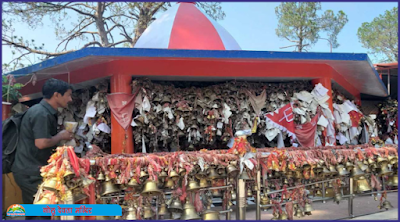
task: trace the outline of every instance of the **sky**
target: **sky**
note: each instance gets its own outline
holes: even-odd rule
[[[292,45],[292,43],[276,36],[275,32],[278,22],[275,12],[275,8],[281,3],[278,2],[223,2],[222,7],[226,15],[224,20],[218,21],[236,40],[243,50],[276,51],[293,51],[295,48],[279,49],[282,47]],[[338,36],[339,47],[333,50],[333,52],[355,53],[368,53],[367,49],[363,48],[357,37],[357,31],[363,22],[371,22],[374,18],[398,5],[397,2],[333,2],[321,3],[322,11],[329,10],[333,10],[336,14],[339,10],[343,10],[347,15],[349,20]],[[25,24],[19,23],[14,23],[16,34],[31,39],[35,39],[38,44],[45,43],[45,49],[52,52],[57,46],[59,40],[56,39],[52,21],[48,18],[44,18],[42,27],[33,29]],[[308,52],[330,52],[330,46],[326,40],[319,40]],[[12,60],[13,56],[9,47],[2,47],[2,64]],[[70,46],[77,49],[85,42],[74,41]],[[379,59],[369,55],[370,59],[375,63]],[[33,58],[31,61],[33,64],[40,61]],[[71,24],[66,24],[67,27]]]

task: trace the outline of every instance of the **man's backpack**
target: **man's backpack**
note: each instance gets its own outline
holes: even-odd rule
[[[2,122],[2,143],[3,147],[2,154],[2,174],[6,174],[11,172],[11,168],[14,162],[16,150],[19,140],[20,127],[21,125],[22,119],[26,112],[25,110],[25,112],[16,114]]]

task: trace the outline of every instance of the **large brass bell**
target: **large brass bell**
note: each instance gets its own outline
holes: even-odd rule
[[[388,159],[380,156],[378,156],[377,161],[378,166],[379,165],[383,163],[388,162]]]
[[[167,174],[163,169],[160,174],[159,176],[158,174],[158,178],[162,180],[166,178],[167,177],[169,176]]]
[[[337,165],[336,169],[337,169],[339,176],[345,176],[349,174],[351,172],[348,172],[346,168],[345,169],[344,165],[340,164],[341,165]]]
[[[156,196],[161,194],[162,192],[159,190],[157,185],[155,181],[149,180],[145,183],[142,193],[141,191],[141,195],[144,196]]]
[[[136,213],[136,208],[132,207],[129,207],[127,211],[127,213],[125,217],[126,220],[137,220]]]
[[[312,215],[311,211],[315,210],[313,209],[311,204],[310,203],[306,203],[304,209],[304,214],[307,215]]]
[[[389,163],[393,165],[398,162],[398,157],[396,156],[389,155],[388,159]]]
[[[149,176],[147,172],[143,171],[140,172],[140,178],[139,176],[140,180],[144,181],[148,179]]]
[[[158,211],[158,215],[161,215],[162,216],[167,214],[167,207],[165,203],[162,203]]]
[[[146,219],[152,218],[155,214],[151,208],[150,206],[145,206],[144,209],[143,218]]]
[[[187,186],[186,190],[189,191],[195,191],[201,188],[198,183],[198,182],[194,180],[190,180],[188,185]]]
[[[174,198],[170,205],[169,204],[168,209],[172,212],[181,212],[183,210],[181,202],[178,198]]]
[[[354,178],[358,178],[365,175],[365,173],[360,169],[358,165],[356,165],[355,167],[354,165],[353,171],[352,169],[351,176]]]
[[[53,178],[47,179],[45,180],[43,186],[44,189],[52,191],[56,191],[57,189],[56,190],[57,184],[58,182],[56,177],[51,177]]]
[[[294,206],[295,210],[294,216],[300,218],[304,217],[304,213],[303,212],[297,204]]]
[[[178,172],[178,173],[181,177],[185,176],[186,172],[186,169],[184,168],[180,168]]]
[[[177,181],[179,178],[180,177],[178,173],[174,170],[172,170],[169,174],[169,178],[173,181]]]
[[[206,211],[203,213],[202,218],[204,220],[220,220],[219,213],[219,212],[211,210],[210,207],[211,206],[208,206]]]
[[[331,165],[330,165],[329,169],[330,173],[330,175],[334,175],[333,176],[338,174],[337,170],[336,170],[335,166]]]
[[[105,195],[121,191],[117,188],[117,187],[111,180],[107,175],[105,180],[106,181],[102,183],[102,189],[103,187],[102,191],[103,191],[101,195]]]
[[[356,180],[355,181],[354,186],[356,186],[354,190],[358,191],[356,192],[361,192],[370,191],[371,189],[371,188],[368,182],[367,183],[367,179],[363,176],[360,177]]]
[[[393,208],[393,207],[389,201],[387,200],[385,200],[382,205],[382,208],[385,208],[387,210],[391,208]]]
[[[196,213],[195,208],[191,203],[187,201],[184,205],[183,207],[183,211],[182,215],[180,219],[183,220],[198,220],[202,218]]]

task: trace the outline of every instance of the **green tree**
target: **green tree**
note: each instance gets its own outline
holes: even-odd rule
[[[282,48],[295,47],[295,51],[301,52],[306,51],[320,39],[324,39],[328,41],[332,52],[332,48],[337,48],[339,45],[337,41],[337,36],[348,21],[347,16],[343,11],[339,11],[336,16],[332,10],[326,10],[322,15],[318,15],[317,11],[321,10],[321,4],[318,2],[289,2],[285,3],[281,3],[278,7],[275,8],[275,12],[278,19],[278,26],[276,30],[277,37],[279,37],[295,43],[295,45],[287,46]],[[320,34],[325,33],[328,38],[321,38]]]
[[[105,47],[113,47],[126,46],[133,47],[146,28],[155,20],[155,16],[158,12],[163,11],[175,3],[165,2],[2,2],[3,12],[2,42],[3,46],[10,46],[16,54],[16,58],[12,61],[19,63],[23,57],[34,54],[44,56],[44,59],[69,53],[84,48],[92,46]],[[42,27],[44,18],[50,18],[54,27],[55,35],[59,43],[56,49],[50,50],[44,50],[44,43],[36,43],[40,41],[44,42],[45,40],[34,39],[28,40],[22,36],[16,36],[12,27],[13,22],[22,22],[29,25],[30,29],[36,29]],[[212,2],[199,3],[199,1],[196,5],[203,9],[211,17],[217,20],[222,20],[225,16],[220,3]],[[80,47],[74,48],[70,47],[71,42],[80,43]],[[7,64],[3,64],[3,68],[19,67],[19,64],[7,67]]]
[[[364,22],[358,30],[357,35],[364,48],[369,49],[371,54],[376,55],[383,55],[386,57],[380,62],[391,62],[398,61],[398,9],[399,8],[395,7],[391,10],[386,10],[384,14],[374,18],[372,22]]]

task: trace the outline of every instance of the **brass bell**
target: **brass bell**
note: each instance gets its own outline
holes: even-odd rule
[[[334,191],[332,187],[327,187],[325,191],[325,197],[329,197],[330,198],[334,197],[335,193],[334,195]]]
[[[398,157],[396,156],[389,155],[388,159],[389,163],[393,165],[398,162]]]
[[[398,175],[396,174],[391,176],[390,176],[388,180],[387,185],[392,186],[393,186],[397,187],[398,185]]]
[[[329,171],[331,172],[330,175],[337,175],[338,173],[336,169],[335,170],[335,166],[331,165],[330,164]]]
[[[354,189],[358,191],[356,192],[361,192],[370,191],[371,189],[370,185],[369,184],[364,176],[360,176],[362,177],[358,177],[360,178],[356,180],[355,181],[354,185],[357,187]]]
[[[156,182],[151,180],[147,180],[145,184],[142,192],[141,193],[142,196],[156,196],[161,194],[162,193],[158,188]]]
[[[48,172],[46,176],[48,177],[55,176],[56,176],[56,167],[55,166],[51,168]]]
[[[288,217],[285,211],[282,211],[282,214],[279,215],[278,220],[288,220]]]
[[[209,175],[208,173],[208,178],[212,180],[214,179],[218,179],[222,177],[217,173],[215,168],[211,168],[210,171]]]
[[[178,172],[178,173],[181,177],[185,176],[186,172],[186,169],[184,168],[180,168]]]
[[[322,193],[320,189],[319,188],[316,192],[316,196],[321,197],[322,195]]]
[[[167,174],[163,169],[160,174],[159,176],[158,174],[158,178],[163,180],[164,179],[169,176]]]
[[[70,170],[67,170],[64,175],[64,180],[69,180],[75,177],[75,173]]]
[[[379,166],[380,164],[388,162],[388,159],[380,156],[378,156],[377,161],[376,161]]]
[[[169,204],[168,209],[172,212],[181,212],[183,210],[181,202],[178,198],[174,198],[170,205]]]
[[[389,201],[387,200],[385,200],[382,205],[382,208],[385,208],[387,210],[391,208],[393,208],[393,207]]]
[[[229,177],[231,177],[235,178],[239,172],[239,170],[234,166],[230,164],[227,166],[227,170],[226,168]]]
[[[361,170],[357,164],[353,169],[351,173],[351,176],[354,178],[358,178],[365,175],[366,174],[362,171]]]
[[[364,171],[369,168],[368,167],[368,166],[363,163],[364,162],[358,161],[357,163],[358,167],[362,170],[360,171]]]
[[[336,169],[337,169],[339,176],[345,176],[349,174],[350,174],[344,166],[345,165],[339,164],[341,165],[337,165]]]
[[[208,206],[206,211],[203,213],[202,218],[204,220],[220,220],[219,216],[219,212],[211,210],[210,211],[210,207]]]
[[[165,182],[164,187],[168,188],[173,189],[173,188],[175,185],[173,179],[169,179],[169,180]]]
[[[272,220],[279,220],[278,217],[279,216],[276,212],[274,215],[273,213],[273,218],[270,219]]]
[[[206,174],[205,170],[201,171],[202,170],[198,171],[196,175],[194,176],[198,179],[202,179],[207,177],[207,172]]]
[[[323,166],[322,173],[322,175],[327,176],[331,174],[331,170],[330,172],[326,166]]]
[[[178,173],[174,170],[172,170],[169,175],[169,178],[173,181],[177,181],[179,178],[180,177]]]
[[[297,208],[295,214],[294,212],[294,216],[300,218],[304,217],[304,215],[300,208]]]
[[[131,180],[129,181],[127,186],[129,187],[133,187],[136,188],[141,186],[139,185],[136,178],[131,178]]]
[[[389,171],[388,164],[386,161],[384,164],[383,162],[380,166],[379,171],[379,176],[389,175],[393,173],[390,169]]]
[[[247,196],[249,197],[253,196],[253,193],[251,188],[249,187],[247,190]]]
[[[336,193],[334,197],[334,203],[335,201],[338,205],[342,199],[342,195],[340,193]]]
[[[373,165],[375,162],[372,158],[368,158],[367,162],[369,166],[370,165]]]
[[[307,215],[312,215],[311,212],[311,211],[315,210],[311,207],[313,206],[309,203],[306,203],[304,209],[304,214]]]
[[[164,216],[163,215],[167,214],[167,208],[165,203],[162,203],[158,211],[158,215]]]
[[[231,200],[236,200],[236,193],[233,189],[231,192]]]
[[[155,213],[153,211],[150,206],[145,206],[144,209],[143,217],[144,219],[148,219],[153,217]]]
[[[150,176],[144,171],[141,171],[140,174],[140,178],[139,176],[140,180],[144,181],[148,179],[147,178]]]
[[[207,188],[209,185],[208,180],[205,178],[201,178],[199,184],[200,188]]]
[[[104,181],[105,179],[104,174],[101,172],[100,172],[97,178],[98,181]]]
[[[186,190],[189,191],[195,191],[201,188],[198,183],[198,182],[194,180],[190,180],[188,185],[187,186]]]
[[[53,177],[49,179],[45,179],[44,183],[43,184],[43,188],[47,190],[54,191],[56,191],[57,185],[58,182],[56,177]]]
[[[251,178],[249,176],[247,171],[244,171],[240,174],[239,179],[246,180],[251,180]]]
[[[202,218],[196,213],[195,208],[191,203],[187,201],[184,205],[183,210],[183,211],[182,215],[180,219],[183,220],[198,220]]]
[[[102,183],[102,191],[103,191],[101,195],[105,195],[117,192],[121,191],[117,188],[117,187],[108,177],[107,175],[106,177],[106,181]]]

